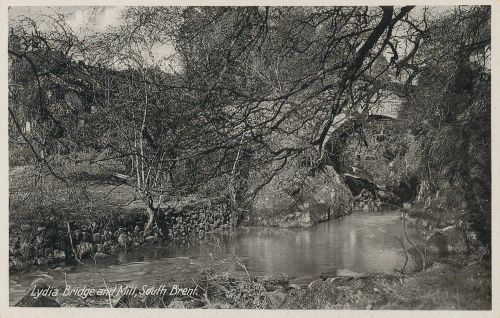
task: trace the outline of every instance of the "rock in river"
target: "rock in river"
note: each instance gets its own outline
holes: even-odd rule
[[[306,228],[313,226],[319,222],[340,217],[351,213],[350,203],[352,199],[352,195],[340,176],[332,167],[326,166],[320,171],[300,177],[292,177],[286,174],[278,176],[260,190],[253,203],[253,210],[257,217],[264,219],[262,223],[269,226],[275,226],[289,228],[293,227]]]

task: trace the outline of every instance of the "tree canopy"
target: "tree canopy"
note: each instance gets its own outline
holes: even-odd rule
[[[426,130],[428,150],[438,154],[441,149],[439,139],[461,130],[465,125],[489,122],[488,82],[475,80],[483,77],[485,67],[471,64],[470,59],[490,48],[490,7],[457,7],[439,11],[429,7],[342,7],[128,7],[121,12],[120,23],[101,32],[78,34],[68,26],[61,14],[43,20],[23,16],[9,21],[11,32],[9,39],[9,111],[11,144],[19,141],[29,146],[28,160],[34,160],[58,178],[66,179],[53,163],[57,156],[92,149],[106,154],[106,158],[123,160],[128,170],[124,172],[135,186],[151,214],[165,197],[196,192],[209,185],[228,189],[236,202],[239,188],[255,193],[285,167],[295,162],[307,161],[313,171],[329,160],[325,146],[340,116],[364,116],[384,90],[394,90],[408,98],[406,113],[409,127]],[[462,144],[454,143],[456,152],[450,151],[425,164],[435,170],[444,165],[450,174],[466,169],[470,160],[446,160],[448,154],[456,157],[474,136],[467,136]],[[489,145],[489,130],[483,124],[482,136]],[[258,175],[258,184],[247,184],[250,175]],[[171,53],[159,57],[158,51]]]

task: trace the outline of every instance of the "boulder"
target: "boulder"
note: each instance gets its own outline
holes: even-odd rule
[[[40,290],[48,289],[53,283],[54,279],[52,276],[45,274],[39,274],[38,277],[31,281],[30,284],[29,288],[31,289]]]
[[[452,225],[442,229],[437,230],[431,235],[427,241],[427,250],[431,255],[442,256],[448,253],[457,254],[469,253],[469,244],[466,232],[464,229],[456,225]]]
[[[268,302],[268,306],[271,308],[279,308],[283,303],[285,299],[286,295],[281,289],[266,293],[266,297]]]
[[[49,276],[45,277],[42,277],[34,281],[30,284],[30,288],[28,293],[20,300],[14,305],[17,307],[62,307],[55,298],[55,289],[50,285],[52,281]],[[32,295],[39,295],[35,296]]]
[[[446,254],[447,250],[447,245],[446,238],[443,233],[442,233],[438,231],[434,233],[428,238],[426,243],[428,255],[433,256],[440,257]]]
[[[346,183],[349,188],[354,195],[359,195],[363,190],[367,190],[373,193],[375,192],[378,187],[377,186],[368,176],[360,175],[360,176],[350,173],[344,173],[343,176]]]
[[[93,236],[93,242],[95,243],[99,243],[101,240],[101,235],[98,233],[94,233]]]
[[[32,226],[28,224],[22,224],[21,226],[21,230],[25,232],[28,232],[32,230]]]
[[[20,249],[19,249],[21,254],[25,260],[29,260],[30,259],[34,256],[35,252],[34,246],[28,242],[24,242],[20,244]]]
[[[281,173],[259,191],[253,203],[254,220],[258,220],[265,225],[277,226],[288,228],[294,227],[305,228],[313,226],[319,222],[344,216],[351,213],[351,206],[352,194],[336,171],[331,166],[326,166],[322,170],[307,174],[303,171],[294,175],[290,171]]]
[[[467,253],[469,250],[467,235],[464,229],[458,226],[450,226],[440,230],[444,236],[446,240],[446,247],[448,253]]]
[[[110,252],[114,253],[115,252],[119,250],[120,250],[120,246],[118,244],[114,244],[112,242],[109,246],[109,248]]]
[[[25,270],[29,268],[29,264],[20,260],[17,258],[13,257],[9,257],[9,270],[12,271],[21,271]]]
[[[387,190],[382,189],[378,189],[376,192],[377,197],[384,203],[387,203],[393,205],[398,205],[401,203],[401,199],[398,196],[391,192]]]
[[[288,286],[290,281],[288,276],[284,274],[278,274],[276,275],[266,276],[262,278],[262,282],[264,286],[264,288],[268,291],[272,291],[276,290],[280,288],[284,288]]]
[[[81,239],[81,231],[77,230],[75,230],[74,232],[73,230],[72,236],[71,234],[72,238],[72,239],[74,243],[79,242]]]
[[[93,238],[91,233],[87,232],[82,232],[81,239],[84,242],[92,242],[92,240]]]
[[[145,239],[142,231],[138,233],[136,237],[136,241],[141,244],[145,242]]]
[[[19,249],[21,240],[20,240],[19,236],[15,236],[10,235],[9,238],[9,250],[10,254],[13,254]]]
[[[108,256],[108,255],[102,252],[96,252],[94,257],[97,259],[104,259],[110,256]]]
[[[309,289],[313,289],[323,284],[323,280],[321,279],[317,279],[315,280],[310,283],[309,284],[307,288]]]
[[[26,295],[18,302],[14,305],[17,307],[62,307],[54,297],[46,296],[40,296],[36,298],[30,295],[31,292]]]
[[[364,189],[353,199],[352,204],[352,209],[355,211],[362,211],[366,212],[373,211],[379,211],[381,207],[381,203],[373,194],[373,193],[365,189]]]
[[[128,241],[128,238],[126,234],[125,233],[121,233],[118,237],[117,240],[119,245],[126,248],[128,244],[127,245]]]
[[[93,245],[91,243],[87,242],[83,242],[75,247],[75,250],[77,255],[79,259],[86,257],[87,257],[91,254]]]
[[[327,278],[325,281],[329,284],[333,284],[335,281],[340,280],[340,277],[329,277],[331,278]]]
[[[291,284],[290,283],[289,288],[294,289],[299,289],[303,288],[303,285],[295,284]]]
[[[34,264],[35,264],[39,266],[44,266],[48,264],[49,262],[50,261],[46,258],[42,257],[39,257],[35,258],[35,260]]]
[[[310,228],[315,224],[311,218],[310,212],[292,212],[294,213],[287,214],[278,218],[274,218],[268,221],[266,225],[270,226],[274,226],[286,228]]]
[[[254,213],[258,215],[263,217],[282,214],[286,214],[295,207],[296,202],[292,196],[283,189],[276,187],[266,186],[260,190],[255,199],[253,205],[253,209]]]
[[[379,211],[383,203],[390,206],[399,206],[402,201],[400,197],[392,191],[391,191],[383,185],[378,185],[371,174],[367,172],[362,166],[357,166],[352,168],[352,172],[344,173],[343,176],[347,185],[355,197],[353,205],[353,210],[364,211]]]
[[[52,253],[52,257],[57,261],[61,261],[65,260],[65,252],[61,250],[55,249]]]
[[[362,273],[354,272],[350,270],[346,269],[338,269],[335,271],[335,275],[338,277],[348,277],[357,278],[366,277],[367,275]]]
[[[102,236],[103,241],[107,241],[111,239],[113,234],[112,233],[111,231],[104,231],[103,238]]]
[[[203,306],[203,302],[199,300],[195,299],[186,299],[174,298],[167,306],[166,308],[177,309],[192,309],[199,308]]]
[[[167,308],[174,309],[185,309],[189,308],[183,300],[176,298],[177,299],[173,299],[168,305]]]

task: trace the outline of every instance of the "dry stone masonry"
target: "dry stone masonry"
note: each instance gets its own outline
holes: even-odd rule
[[[9,263],[11,272],[25,270],[34,265],[42,266],[58,263],[74,261],[75,256],[79,259],[94,257],[98,259],[105,258],[115,251],[137,247],[167,241],[185,243],[193,239],[203,239],[207,233],[218,230],[229,230],[237,226],[239,221],[237,215],[226,199],[202,199],[189,202],[179,202],[170,204],[160,210],[155,227],[154,235],[144,236],[143,230],[148,218],[142,213],[109,214],[99,222],[78,221],[66,223],[55,217],[42,224],[11,224],[10,228],[9,251]]]

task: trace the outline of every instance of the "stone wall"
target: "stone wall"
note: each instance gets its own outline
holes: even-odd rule
[[[145,237],[143,230],[148,218],[142,213],[134,212],[108,214],[97,221],[87,220],[82,220],[70,222],[62,222],[60,218],[54,217],[41,223],[34,221],[23,224],[10,223],[9,234],[9,267],[11,271],[18,271],[25,270],[34,265],[41,266],[60,263],[74,263],[75,257],[82,258],[92,257],[105,258],[114,252],[122,249],[135,248],[164,241],[174,241],[184,243],[191,239],[205,238],[206,233],[217,230],[229,230],[238,224],[237,214],[232,210],[226,199],[208,200],[171,203],[159,211],[154,235]]]

